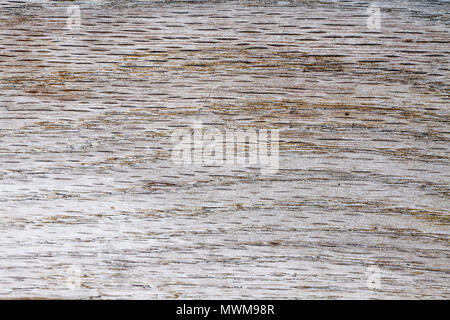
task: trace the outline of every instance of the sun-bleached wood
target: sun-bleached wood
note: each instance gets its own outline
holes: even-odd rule
[[[145,1],[2,1],[0,5],[0,298],[336,298],[449,298],[449,50],[448,3],[441,1],[377,1],[381,9],[381,30],[370,30],[366,24],[368,2],[352,1],[217,2]],[[235,167],[178,166],[171,161],[172,135],[176,129],[191,127],[195,121],[202,121],[204,128],[233,129],[280,129],[280,168],[277,174],[263,176],[258,169]],[[67,26],[68,6],[80,6],[81,28],[72,30]],[[367,285],[371,265],[381,270],[380,288],[371,290]]]

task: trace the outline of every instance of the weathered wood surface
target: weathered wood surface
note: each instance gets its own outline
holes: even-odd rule
[[[449,25],[449,4],[444,1],[381,1],[381,31],[366,28],[368,2],[350,1],[240,2],[62,1],[2,1],[0,5],[0,298],[449,298]],[[178,128],[191,126],[195,120],[216,128],[278,128],[280,132],[280,171],[276,174],[261,177],[258,170],[243,168],[180,167],[170,161],[171,133]],[[81,29],[67,29],[67,6],[81,7]],[[372,290],[366,284],[370,265],[381,268],[380,288]]]

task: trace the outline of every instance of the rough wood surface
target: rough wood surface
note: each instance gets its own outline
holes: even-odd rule
[[[220,2],[140,1],[3,1],[0,9],[0,298],[399,298],[449,298],[449,44],[449,3],[445,1],[381,1],[381,31],[371,30],[366,25],[369,2],[351,1],[224,1]],[[280,130],[280,171],[264,177],[255,169],[232,167],[190,167],[174,165],[170,157],[173,130],[190,127],[195,120],[214,128],[276,128]],[[81,27],[77,30],[67,29],[67,7],[75,5],[81,8]],[[380,286],[372,289],[366,284],[373,266],[381,270]]]

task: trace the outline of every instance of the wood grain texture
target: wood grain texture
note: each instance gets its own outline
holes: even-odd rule
[[[366,28],[368,2],[352,1],[215,1],[3,1],[0,9],[0,298],[291,298],[449,298],[449,56],[449,3],[445,1],[377,1],[381,9],[381,31]],[[233,167],[177,166],[170,159],[173,131],[189,127],[202,120],[204,127],[224,129],[280,129],[280,172],[264,177],[255,169]],[[67,29],[67,7],[75,5],[81,8],[81,27],[77,30]],[[366,284],[370,265],[381,269],[380,289],[372,290]]]

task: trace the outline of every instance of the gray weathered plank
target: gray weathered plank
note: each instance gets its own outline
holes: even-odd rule
[[[0,232],[0,298],[449,298],[449,123],[449,4],[444,1],[381,1],[381,31],[367,29],[367,2],[352,1],[219,2],[141,1],[2,1],[0,5]],[[172,134],[176,129],[191,127],[194,121],[202,121],[205,128],[233,129],[280,129],[280,170],[266,177],[257,169],[234,167],[179,166],[171,162]],[[67,7],[75,5],[81,8],[81,28],[67,29]],[[366,285],[370,265],[381,269],[380,287],[372,290]]]

